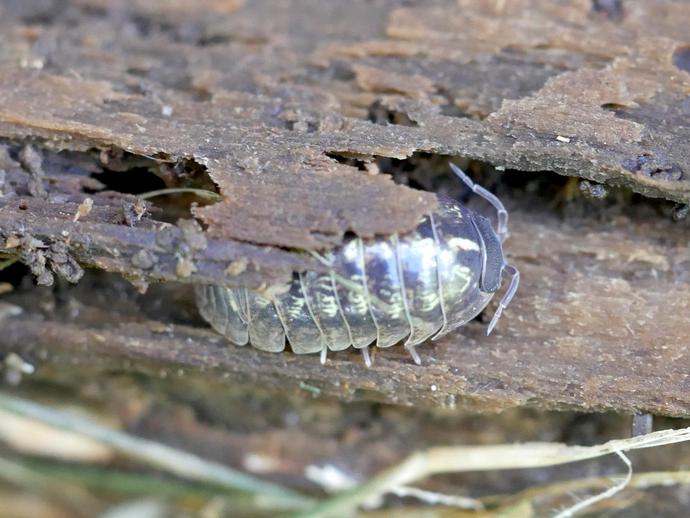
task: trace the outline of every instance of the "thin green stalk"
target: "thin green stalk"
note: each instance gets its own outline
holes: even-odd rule
[[[12,265],[18,261],[20,259],[17,257],[10,257],[6,259],[1,261],[0,262],[0,271],[1,271]]]
[[[80,511],[79,515],[88,514],[87,510],[93,511],[99,508],[98,502],[86,491],[81,487],[70,482],[57,479],[46,474],[38,472],[20,463],[0,457],[0,479],[22,488],[29,489],[35,494],[39,494],[68,506],[72,509]]]
[[[271,510],[261,503],[261,508],[258,507],[254,497],[244,492],[231,492],[226,488],[204,482],[181,480],[175,478],[162,476],[156,473],[143,473],[110,468],[104,468],[81,464],[68,464],[61,462],[31,459],[15,460],[13,464],[38,475],[60,483],[74,484],[76,487],[96,491],[106,492],[128,498],[153,498],[192,504],[206,502],[219,497],[236,512],[245,511],[252,514],[275,513],[275,509]],[[0,461],[0,468],[4,467]]]
[[[163,477],[154,473],[142,473],[110,468],[103,468],[80,464],[69,464],[32,459],[28,460],[14,461],[14,463],[40,474],[55,479],[77,484],[80,486],[95,490],[102,490],[125,495],[170,498],[177,499],[192,498],[209,499],[220,494],[234,498],[235,493],[229,493],[227,488],[196,481],[185,481],[169,477]],[[238,498],[248,499],[246,493],[237,493]]]
[[[121,454],[136,460],[142,461],[184,478],[216,484],[225,488],[251,493],[266,500],[271,500],[286,508],[304,508],[314,503],[311,498],[269,482],[251,476],[214,462],[203,459],[193,454],[152,441],[136,437],[104,427],[92,421],[69,413],[63,412],[32,402],[0,393],[0,407],[15,414],[93,439],[110,447]]]

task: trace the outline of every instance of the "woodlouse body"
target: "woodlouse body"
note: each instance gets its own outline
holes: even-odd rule
[[[507,213],[497,198],[472,182],[460,169],[451,164],[454,172],[476,192],[495,205],[498,212],[498,228],[495,232],[488,220],[450,199],[440,198],[437,210],[422,218],[415,230],[402,236],[394,235],[382,239],[366,240],[355,237],[324,257],[330,268],[328,272],[304,272],[295,275],[288,291],[270,300],[255,292],[242,288],[227,288],[216,286],[197,286],[197,299],[200,312],[213,328],[237,345],[251,344],[258,349],[273,352],[283,351],[288,340],[295,354],[321,353],[324,360],[327,350],[342,350],[352,346],[361,350],[369,364],[368,347],[374,343],[384,349],[405,339],[405,346],[419,364],[419,358],[413,347],[430,338],[443,335],[473,319],[484,309],[500,286],[502,273],[507,270],[512,276],[512,281],[489,327],[490,332],[517,289],[519,275],[516,269],[505,263],[501,243],[507,234]]]

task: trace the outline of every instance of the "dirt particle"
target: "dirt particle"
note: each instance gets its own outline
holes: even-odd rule
[[[399,125],[413,127],[419,126],[418,125],[408,114],[401,110],[387,105],[381,100],[378,100],[371,104],[368,110],[368,117],[371,122],[382,125]]]
[[[157,257],[152,253],[146,250],[141,250],[132,255],[132,263],[135,267],[143,269],[150,269],[157,262]]]
[[[10,249],[17,248],[21,243],[21,239],[16,236],[12,235],[7,238],[4,248],[6,249]]]
[[[365,163],[364,166],[365,171],[368,175],[373,176],[380,174],[380,169],[377,163],[375,162],[371,162],[369,163]]]
[[[53,282],[53,275],[47,266],[48,260],[46,256],[46,252],[47,246],[40,240],[34,238],[30,234],[22,237],[18,246],[21,250],[20,258],[23,263],[27,265],[34,276],[38,285],[50,286]]]
[[[84,274],[84,271],[74,258],[70,255],[67,243],[63,241],[55,241],[50,246],[46,254],[50,262],[49,264],[52,271],[69,282],[74,283],[78,282]]]
[[[123,214],[125,222],[128,226],[133,227],[139,222],[141,221],[147,210],[146,202],[140,198],[136,198],[135,202],[131,203],[128,201],[123,202]]]
[[[672,61],[675,66],[681,70],[690,73],[690,46],[684,46],[676,49],[672,56]]]
[[[145,294],[148,289],[149,283],[142,277],[138,275],[132,275],[126,277],[127,279],[135,288],[140,294]]]
[[[16,386],[21,382],[23,376],[33,374],[35,371],[35,367],[15,353],[11,352],[4,358],[4,376],[5,380],[9,385]]]
[[[225,273],[230,276],[236,276],[246,271],[248,265],[248,261],[243,258],[231,262],[225,270]]]
[[[690,204],[677,204],[674,208],[672,213],[672,217],[674,221],[680,221],[685,219],[690,213]]]
[[[635,158],[624,160],[622,166],[629,171],[641,174],[658,180],[667,181],[676,181],[681,180],[683,176],[683,172],[679,165],[662,156],[657,156],[650,153],[643,153]]]
[[[599,17],[611,20],[615,20],[618,21],[622,19],[625,13],[622,0],[592,0],[592,10],[593,14]]]
[[[164,334],[173,332],[173,325],[171,324],[160,322],[150,322],[147,327],[154,333],[160,334]]]
[[[167,251],[173,251],[175,247],[177,240],[177,228],[170,226],[166,226],[159,231],[156,235],[156,244],[162,248]]]
[[[603,198],[607,196],[608,192],[607,188],[602,184],[593,183],[586,180],[580,181],[579,187],[580,191],[585,195],[592,198],[598,199]]]
[[[43,183],[45,176],[42,165],[42,157],[31,145],[25,145],[20,151],[18,157],[24,170],[28,172],[30,176],[28,187],[30,194],[35,197],[43,198],[47,198],[47,192]]]
[[[178,221],[178,226],[182,231],[185,242],[194,250],[204,250],[207,246],[207,239],[199,223],[195,220],[189,219],[182,219]]]
[[[195,265],[190,259],[183,257],[179,257],[176,266],[176,273],[179,277],[184,278],[188,277],[197,270]]]
[[[91,211],[93,207],[93,200],[87,196],[80,204],[73,218],[73,222],[77,222],[81,218],[87,217]]]
[[[284,294],[288,292],[290,288],[290,284],[275,284],[267,285],[263,284],[256,291],[261,294],[265,298],[270,300],[280,295]]]
[[[4,302],[0,302],[0,320],[10,317],[18,316],[18,315],[22,314],[24,310],[19,306],[10,303]]]
[[[6,244],[20,251],[19,257],[21,261],[28,266],[31,272],[36,278],[37,284],[49,286],[53,284],[54,273],[72,283],[78,282],[85,272],[69,252],[69,244],[65,241],[57,240],[48,244],[29,235],[19,238],[11,235],[7,240]]]

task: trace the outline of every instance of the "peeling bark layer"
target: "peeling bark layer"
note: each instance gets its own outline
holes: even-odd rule
[[[326,155],[406,157],[417,150],[476,158],[504,168],[545,170],[628,186],[642,194],[690,202],[687,109],[690,80],[682,56],[689,7],[684,1],[630,2],[613,14],[584,0],[560,4],[538,0],[494,4],[478,1],[442,2],[395,8],[384,2],[350,2],[344,7],[325,2],[206,2],[204,8],[190,10],[178,3],[77,1],[63,9],[60,2],[31,2],[3,7],[4,56],[0,78],[0,134],[17,139],[40,137],[60,149],[119,147],[132,153],[177,160],[190,157],[205,165],[226,199],[196,212],[208,225],[208,236],[299,248],[324,248],[338,243],[346,231],[368,236],[409,230],[435,203],[433,196],[394,185],[388,177],[365,175],[337,163]],[[378,102],[412,124],[380,126],[366,120],[371,106]]]

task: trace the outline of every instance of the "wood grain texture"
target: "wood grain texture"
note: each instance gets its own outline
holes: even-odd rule
[[[1,6],[0,26],[6,39],[0,64],[0,169],[1,173],[0,228],[4,254],[18,255],[45,285],[56,275],[88,285],[82,266],[123,274],[143,289],[148,282],[214,283],[268,289],[287,280],[293,271],[320,268],[307,252],[337,246],[348,231],[366,237],[410,230],[436,203],[435,195],[393,182],[396,168],[435,173],[451,158],[475,159],[496,170],[549,171],[626,187],[648,196],[690,202],[687,108],[690,80],[684,57],[687,1],[627,2],[613,13],[583,0],[563,3],[535,0],[492,4],[478,1],[438,2],[401,7],[384,1],[337,3],[301,0],[286,2],[205,2],[206,9],[188,10],[181,3],[118,2],[116,7],[98,0],[71,2],[23,2]],[[29,354],[48,349],[47,362],[66,366],[71,359],[96,364],[104,357],[127,370],[160,369],[162,365],[242,379],[280,390],[304,381],[347,400],[370,399],[408,405],[463,406],[490,412],[517,405],[688,415],[688,224],[674,223],[640,203],[607,219],[592,212],[561,220],[548,197],[530,198],[529,189],[511,187],[499,179],[496,184],[511,209],[512,235],[506,251],[523,273],[520,292],[492,338],[485,338],[478,322],[425,348],[425,366],[417,369],[398,347],[377,354],[374,369],[366,370],[353,352],[333,356],[325,368],[314,357],[274,356],[228,346],[196,320],[116,313],[89,320],[39,310],[32,301],[33,291],[24,284],[6,299],[23,310],[6,312],[1,348]],[[180,222],[169,205],[152,206],[132,220],[133,197],[96,179],[128,173],[127,192],[139,192],[151,172],[170,188],[198,186],[221,192],[223,202],[183,207],[196,224]],[[99,306],[77,286],[67,297],[85,297],[82,307]],[[94,202],[90,213],[73,220],[87,196]],[[544,172],[541,184],[558,183]],[[138,295],[125,291],[135,306]]]
[[[16,139],[39,137],[59,149],[118,148],[164,160],[190,159],[204,165],[227,199],[195,212],[208,226],[209,237],[299,248],[323,248],[336,245],[348,230],[365,237],[412,229],[420,215],[434,208],[434,197],[393,184],[387,176],[367,175],[337,163],[331,156],[403,158],[419,151],[467,157],[518,170],[549,171],[623,185],[645,194],[685,202],[690,201],[687,109],[690,75],[676,55],[683,51],[688,5],[682,1],[629,2],[616,14],[594,9],[590,0],[557,4],[544,0],[489,4],[481,1],[437,2],[397,8],[386,2],[348,2],[347,7],[320,1],[207,3],[207,8],[182,12],[178,3],[119,2],[110,7],[99,0],[81,0],[62,9],[39,2],[2,10],[3,33],[7,35],[0,79],[0,134]],[[395,124],[368,121],[373,106],[384,106]]]

